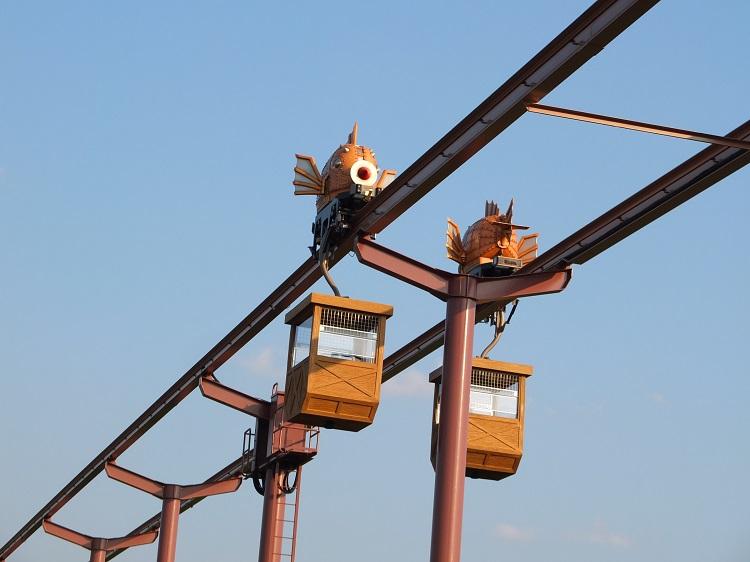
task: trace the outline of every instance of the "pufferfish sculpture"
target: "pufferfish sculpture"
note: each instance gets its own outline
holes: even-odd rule
[[[393,169],[379,170],[374,152],[371,148],[357,144],[358,126],[356,122],[346,142],[335,150],[320,173],[315,160],[312,156],[296,154],[293,184],[295,188],[294,195],[317,195],[317,214],[312,226],[313,241],[310,249],[313,256],[319,260],[327,256],[340,239],[347,234],[354,216],[371,200],[390,184],[398,173]]]
[[[320,173],[314,157],[296,153],[296,164],[294,170],[294,195],[316,195],[318,213],[334,198],[355,200],[365,202],[385,188],[397,175],[397,171],[389,169],[383,170],[380,176],[375,153],[371,148],[357,144],[358,125],[355,121],[352,132],[348,136],[347,142],[335,150],[324,166]]]
[[[459,227],[453,220],[449,218],[446,244],[448,258],[460,264],[460,273],[469,273],[476,272],[477,268],[498,268],[508,273],[518,269],[535,258],[538,250],[538,232],[518,238],[516,230],[528,230],[529,227],[513,224],[512,219],[514,202],[512,199],[506,213],[501,214],[495,201],[487,201],[485,205],[485,216],[470,226],[462,238]]]

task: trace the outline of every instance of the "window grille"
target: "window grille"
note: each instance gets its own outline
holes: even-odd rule
[[[296,366],[298,364],[309,356],[312,326],[312,316],[302,323],[295,327],[294,345],[293,349],[292,364]]]
[[[318,336],[318,355],[328,357],[374,363],[377,349],[377,343],[379,319],[376,315],[339,309],[323,308],[321,312],[320,330]]]
[[[519,376],[515,374],[474,368],[471,377],[470,410],[473,413],[510,418],[516,418],[518,411],[518,400]]]

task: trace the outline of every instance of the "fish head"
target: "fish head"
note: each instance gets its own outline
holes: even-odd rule
[[[369,147],[357,144],[357,123],[348,138],[347,143],[340,145],[333,153],[323,168],[322,175],[333,185],[357,185],[367,188],[372,188],[378,180],[378,166],[374,151]]]

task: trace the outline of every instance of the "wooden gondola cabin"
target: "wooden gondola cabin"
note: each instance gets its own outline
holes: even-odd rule
[[[533,372],[533,366],[476,358],[472,358],[471,387],[468,428],[466,477],[499,480],[511,475],[517,471],[522,456],[523,444],[525,381]],[[435,384],[432,435],[431,458],[434,468],[438,442],[438,426],[440,419],[440,401],[442,366],[430,374],[430,381]]]
[[[287,314],[284,321],[291,326],[286,383],[285,413],[287,421],[357,432],[372,423],[379,403],[386,319],[392,315],[394,309],[388,305],[313,293]]]

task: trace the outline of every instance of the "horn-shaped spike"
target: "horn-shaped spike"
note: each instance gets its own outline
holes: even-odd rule
[[[499,214],[499,209],[496,203],[493,201],[486,200],[485,207],[485,217],[494,216]]]
[[[511,198],[511,200],[507,211],[506,212],[506,220],[511,223],[512,218],[514,202],[514,198]]]
[[[352,131],[349,135],[347,143],[350,144],[356,145],[357,143],[358,129],[358,124],[355,120]]]

